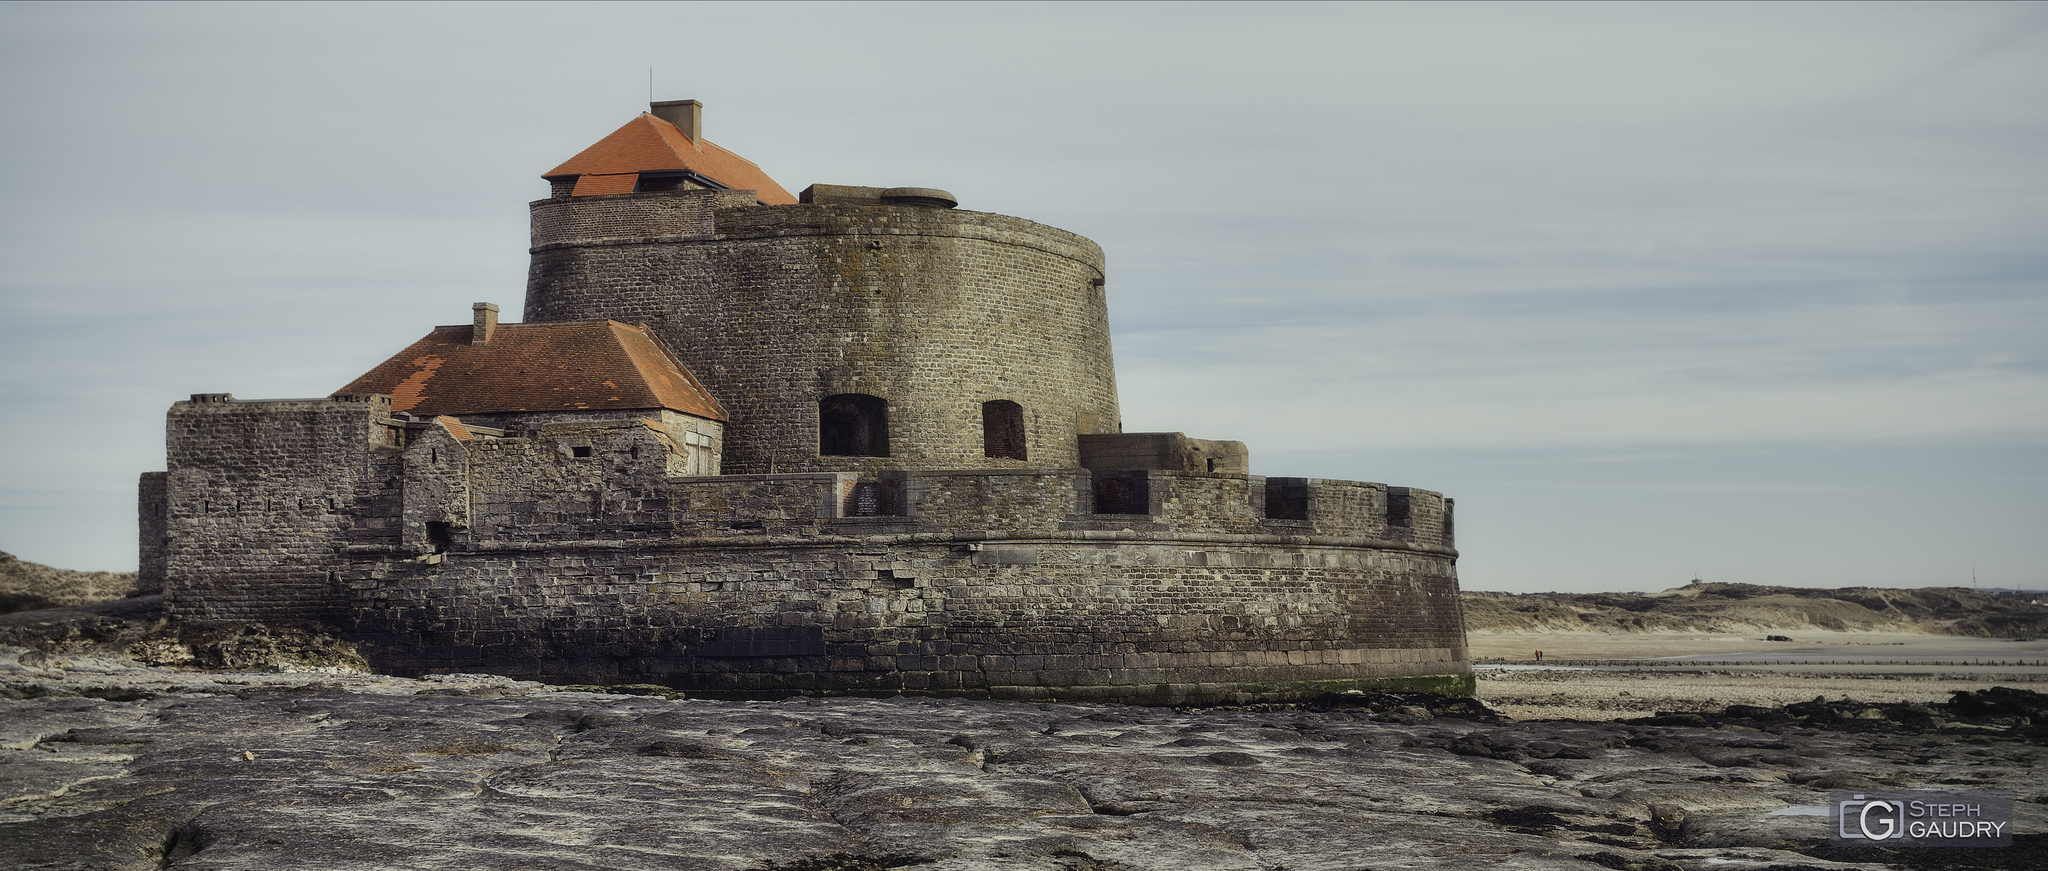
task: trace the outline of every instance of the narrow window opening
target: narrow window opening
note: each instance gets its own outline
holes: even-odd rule
[[[452,536],[449,522],[439,521],[429,521],[426,525],[427,538],[432,552],[436,554],[445,553],[452,542]]]
[[[574,458],[589,458],[593,455],[591,446],[571,446],[571,456]]]
[[[1149,514],[1149,475],[1146,471],[1099,470],[1092,473],[1093,506],[1092,514]]]
[[[886,399],[864,394],[840,394],[821,399],[819,409],[819,452],[821,456],[854,456],[889,457]]]
[[[1390,527],[1412,527],[1411,495],[1407,487],[1390,487],[1388,491],[1387,514],[1387,522]]]
[[[992,400],[982,403],[982,413],[985,457],[1027,460],[1026,437],[1023,410],[1018,403],[1008,400]]]

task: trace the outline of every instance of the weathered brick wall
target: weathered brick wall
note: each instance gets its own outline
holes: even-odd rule
[[[908,513],[926,525],[949,532],[1018,529],[1052,529],[1073,514],[1087,511],[1085,476],[1066,473],[1021,470],[1012,472],[933,472],[907,475]]]
[[[409,428],[408,444],[404,452],[401,491],[402,544],[407,551],[421,555],[445,550],[448,545],[444,537],[458,535],[468,530],[472,523],[470,482],[473,471],[467,445],[437,423],[418,428]],[[445,525],[437,535],[431,524]]]
[[[389,562],[367,567],[377,581],[351,627],[380,666],[400,672],[488,671],[562,682],[657,681],[699,692],[740,693],[801,689],[854,692],[934,691],[1014,697],[1119,698],[1176,701],[1287,697],[1408,677],[1458,675],[1467,666],[1449,558],[1340,547],[1070,539],[952,544],[850,540],[681,549],[533,548],[452,555],[439,566]]]
[[[175,405],[169,417],[171,472],[164,477],[167,605],[174,618],[199,624],[238,620],[325,623],[367,643],[377,665],[401,673],[475,669],[559,681],[657,681],[705,693],[930,691],[975,695],[1187,701],[1277,698],[1412,679],[1452,687],[1467,670],[1452,551],[1442,533],[1447,500],[1427,491],[1393,488],[1407,498],[1407,525],[1389,525],[1384,485],[1308,480],[1308,522],[1266,519],[1264,478],[1191,472],[1145,471],[1151,515],[1093,515],[1088,470],[900,472],[902,517],[843,517],[856,472],[677,476],[667,425],[643,419],[546,423],[522,438],[459,440],[438,423],[389,421],[384,397],[238,402],[218,397]]]
[[[1442,686],[1467,670],[1452,551],[1417,527],[1387,540],[1385,518],[1367,516],[1384,486],[1319,480],[1310,490],[1312,522],[1275,523],[1262,517],[1263,478],[1150,471],[1158,514],[1142,518],[1089,515],[1088,473],[1080,470],[910,472],[904,478],[906,517],[842,518],[849,472],[679,478],[668,474],[658,430],[636,420],[546,425],[527,438],[457,442],[435,427],[416,432],[404,451],[404,539],[346,547],[336,568],[345,597],[337,626],[367,643],[378,666],[402,673],[481,670],[559,681],[658,681],[700,692],[743,694],[801,689],[856,692],[930,691],[1013,697],[1125,698],[1176,701],[1276,698],[1418,677]],[[438,555],[424,526],[448,523],[454,535]],[[1411,490],[1416,516],[1428,513],[1428,493]]]
[[[680,452],[671,456],[670,475],[716,475],[722,472],[721,458],[724,442],[724,423],[666,409],[643,411],[631,419],[653,420],[660,424],[659,430],[674,442]],[[516,438],[536,432],[551,425],[583,422],[612,423],[621,421],[620,412],[615,410],[591,411],[506,412],[465,415],[459,419],[465,424],[503,430],[507,436]]]
[[[139,556],[137,589],[146,592],[161,591],[166,571],[168,532],[167,472],[149,472],[141,474],[138,486],[138,512]]]
[[[1017,218],[956,210],[873,205],[752,206],[717,210],[713,233],[652,238],[636,235],[688,211],[677,200],[704,201],[711,192],[677,192],[535,202],[535,244],[525,312],[528,321],[610,318],[654,327],[730,413],[723,469],[735,473],[1078,467],[1076,432],[1116,432],[1119,424],[1099,247],[1078,236]],[[841,392],[874,395],[889,401],[889,458],[819,456],[818,401]],[[1015,401],[1024,409],[1028,461],[984,457],[980,404],[994,398]],[[637,209],[659,214],[638,222],[617,215]]]
[[[751,192],[699,190],[680,194],[630,194],[558,198],[536,202],[531,207],[532,245],[536,247],[565,240],[590,240],[655,239],[710,236],[713,232],[713,215],[719,209],[754,206],[756,202]]]
[[[1388,507],[1386,488],[1383,484],[1308,478],[1309,504],[1309,521],[1315,528],[1342,528],[1359,530],[1357,534],[1370,537],[1390,537],[1386,514]]]
[[[1249,453],[1245,444],[1238,441],[1195,439],[1178,432],[1155,432],[1151,433],[1106,433],[1082,435],[1079,439],[1079,461],[1083,467],[1094,469],[1150,469],[1225,473],[1242,475],[1249,473]]]
[[[310,400],[236,401],[222,393],[176,403],[168,414],[164,576],[167,615],[196,624],[251,620],[286,624],[330,621],[338,617],[340,549],[351,544],[395,544],[402,498],[394,428],[378,424],[389,415],[389,398],[356,395]]]
[[[1153,472],[1154,485],[1163,487],[1160,512],[1171,519],[1175,528],[1201,529],[1206,531],[1247,533],[1257,531],[1264,521],[1264,497],[1263,480],[1241,475],[1210,474],[1195,472]],[[1331,535],[1346,534],[1332,527]]]

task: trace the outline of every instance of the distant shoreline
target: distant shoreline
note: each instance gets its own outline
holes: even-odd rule
[[[1599,721],[1654,715],[1661,712],[1707,712],[1735,704],[1777,706],[1821,697],[1870,703],[1929,704],[1946,701],[1956,692],[2001,685],[2038,689],[2048,685],[2048,638],[2025,641],[1908,632],[1874,633],[1804,631],[1787,641],[1767,641],[1763,635],[1667,632],[1580,632],[1536,631],[1475,631],[1468,634],[1480,700],[1515,720],[1561,719]]]
[[[1792,635],[1798,633],[1900,633],[1983,638],[2048,637],[2048,603],[2048,593],[1984,591],[1945,587],[1906,589],[1872,588],[1823,589],[1698,582],[1656,593],[1541,593],[1515,594],[1467,590],[1460,597],[1468,633],[1605,633],[1610,634],[1669,633],[1743,636]]]

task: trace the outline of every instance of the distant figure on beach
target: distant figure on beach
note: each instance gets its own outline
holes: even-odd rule
[[[1535,653],[1535,659],[1540,662],[1543,656],[1542,651],[1538,650]]]

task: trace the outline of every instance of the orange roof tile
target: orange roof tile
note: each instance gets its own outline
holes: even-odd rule
[[[471,345],[472,325],[442,326],[335,393],[384,393],[393,396],[392,410],[424,416],[514,412],[664,408],[709,419],[726,421],[724,409],[657,338],[644,328],[607,320],[569,322],[499,324],[487,345]]]
[[[758,201],[772,205],[796,204],[799,200],[765,174],[757,165],[707,140],[695,144],[675,125],[645,112],[544,175],[544,179],[582,175],[572,195],[631,192],[630,181],[624,190],[588,190],[583,186],[589,176],[627,176],[630,180],[647,171],[691,171],[734,189],[755,191]]]
[[[440,416],[433,419],[452,437],[461,441],[475,440],[474,436],[457,418],[448,416]]]
[[[637,186],[638,172],[633,173],[587,174],[578,177],[572,191],[572,196],[584,196],[627,193],[633,192]]]

